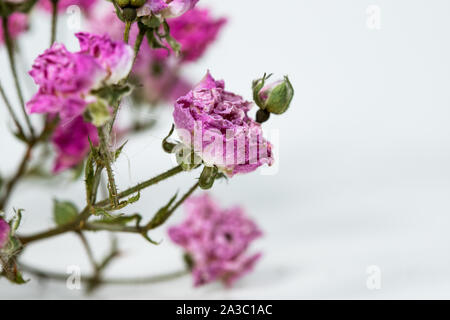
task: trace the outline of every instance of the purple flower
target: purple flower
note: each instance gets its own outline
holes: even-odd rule
[[[175,243],[183,247],[193,262],[192,273],[194,277],[194,284],[197,286],[218,280],[223,281],[227,286],[231,286],[235,281],[251,270],[262,254],[258,253],[248,256],[247,252],[251,242],[260,237],[262,233],[253,221],[247,218],[241,208],[237,207],[229,209],[220,209],[207,193],[203,195],[188,199],[185,206],[188,215],[185,221],[178,226],[169,229],[169,236]]]
[[[170,33],[181,45],[181,58],[183,62],[190,62],[198,60],[204,53],[208,47],[216,38],[219,32],[226,22],[226,18],[215,19],[211,16],[210,11],[206,9],[194,9],[179,17],[166,20],[170,27]],[[167,50],[159,49],[158,53],[164,56],[167,56]]]
[[[8,28],[11,38],[16,38],[22,33],[28,29],[28,17],[26,14],[20,13],[12,13],[8,20]],[[1,21],[2,18],[0,18],[0,44],[4,44],[4,37],[3,33],[4,33]]]
[[[90,123],[84,121],[82,116],[79,116],[68,122],[61,122],[55,130],[52,137],[52,142],[56,150],[57,156],[53,169],[55,173],[60,172],[66,169],[71,168],[79,164],[87,155],[90,149],[89,138],[94,145],[98,145],[98,136],[96,128]]]
[[[36,59],[29,73],[39,87],[38,91],[35,95],[27,104],[28,113],[58,113],[62,119],[66,120],[77,116],[84,112],[87,105],[97,99],[90,93],[104,84],[111,84],[116,83],[127,75],[132,65],[133,55],[131,47],[122,42],[114,42],[106,36],[100,36],[83,33],[76,34],[80,41],[81,51],[73,53],[68,51],[63,44],[55,44]]]
[[[148,16],[152,14],[160,14],[163,18],[177,17],[182,15],[195,6],[199,0],[148,0],[146,4],[138,9],[138,16]]]
[[[8,241],[9,238],[10,228],[9,224],[2,218],[0,216],[0,249],[4,247]]]
[[[90,9],[98,1],[96,0],[59,0],[58,3],[58,11],[62,11],[66,10],[69,6],[75,5],[86,11]],[[51,0],[40,0],[39,2],[39,6],[43,9],[49,12],[52,12],[52,5]]]
[[[187,146],[194,149],[195,153],[200,156],[207,166],[217,166],[220,171],[231,177],[237,173],[247,173],[255,170],[263,164],[271,165],[273,161],[271,144],[263,138],[262,127],[246,114],[251,109],[252,104],[236,94],[226,91],[224,81],[216,81],[208,72],[202,81],[191,91],[177,100],[173,115],[176,128],[183,143]]]
[[[80,43],[81,53],[94,57],[101,66],[107,71],[108,75],[105,83],[114,84],[126,77],[130,71],[133,63],[133,58],[134,52],[131,47],[120,41],[112,41],[110,37],[106,35],[101,36],[87,33],[85,32],[76,33],[76,36]]]

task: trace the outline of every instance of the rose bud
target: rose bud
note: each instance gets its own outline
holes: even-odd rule
[[[253,96],[255,102],[261,109],[258,115],[259,119],[263,122],[269,118],[270,113],[277,114],[282,114],[287,111],[294,95],[294,90],[287,76],[284,77],[284,79],[276,81],[272,83],[266,83],[267,79],[272,75],[268,76],[264,75],[263,78],[253,81]]]

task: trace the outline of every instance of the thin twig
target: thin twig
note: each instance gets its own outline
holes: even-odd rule
[[[23,137],[25,138],[26,137],[22,127],[18,119],[17,115],[16,115],[12,106],[8,98],[7,97],[5,92],[0,82],[0,95],[1,95],[4,102],[12,119],[16,126],[19,134]]]
[[[29,244],[29,243],[40,240],[59,235],[68,231],[81,230],[85,227],[86,221],[91,215],[91,210],[88,206],[84,208],[75,221],[68,223],[46,231],[37,233],[29,236],[20,236],[18,237],[22,244],[23,245]],[[126,190],[117,195],[119,199],[120,199],[137,192],[143,189],[158,183],[183,171],[180,165],[173,168],[155,177],[137,185]],[[97,203],[96,206],[103,206],[109,204],[109,199],[105,199]]]
[[[52,4],[52,17],[51,30],[51,34],[50,47],[55,43],[56,39],[57,24],[58,12],[58,4],[59,0],[51,0]]]
[[[187,270],[181,270],[159,275],[142,277],[130,278],[119,278],[101,279],[99,284],[112,285],[126,285],[145,284],[149,284],[172,280],[179,278],[188,274],[190,272]],[[24,264],[20,264],[20,268],[25,272],[33,275],[40,278],[46,279],[50,279],[58,281],[67,281],[69,276],[68,274],[46,271],[33,267]],[[89,276],[85,277],[81,277],[80,281],[87,283],[91,283],[94,281],[96,281],[95,276]]]
[[[32,141],[35,136],[34,129],[32,126],[31,122],[25,108],[25,102],[20,84],[19,79],[17,72],[14,54],[13,47],[13,42],[10,36],[8,23],[9,17],[3,17],[2,19],[3,33],[8,55],[10,67],[14,80],[14,82],[19,100],[21,105],[21,108],[31,135]],[[2,6],[4,7],[3,1],[1,1]]]

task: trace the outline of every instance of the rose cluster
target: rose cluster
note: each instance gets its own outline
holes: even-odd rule
[[[204,195],[188,199],[185,205],[187,216],[186,220],[178,226],[171,227],[168,232],[172,241],[183,247],[191,264],[192,272],[196,286],[219,280],[224,282],[226,286],[231,286],[234,282],[253,269],[254,265],[261,258],[261,253],[247,254],[250,244],[256,239],[261,237],[262,233],[255,223],[246,216],[243,210],[239,207],[227,209],[221,209],[208,194]]]
[[[80,44],[80,51],[74,52],[69,52],[63,44],[56,44],[37,57],[29,73],[39,87],[37,92],[27,104],[28,113],[44,113],[52,117],[58,116],[61,120],[58,127],[55,131],[52,140],[56,147],[58,155],[54,170],[60,171],[78,164],[85,156],[89,150],[89,137],[94,144],[97,140],[97,134],[94,126],[83,119],[83,113],[91,106],[97,106],[105,103],[94,94],[94,90],[100,89],[101,87],[116,84],[128,75],[132,67],[133,51],[131,47],[120,41],[113,41],[106,35],[101,36],[82,32],[76,34]],[[100,125],[95,120],[93,124]]]

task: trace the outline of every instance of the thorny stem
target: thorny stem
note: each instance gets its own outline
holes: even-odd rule
[[[21,106],[23,114],[30,132],[31,137],[33,140],[35,136],[34,129],[31,124],[29,117],[25,109],[25,103],[18,76],[16,66],[14,54],[13,49],[13,43],[9,33],[8,22],[9,17],[3,17],[2,19],[3,33],[7,50],[11,71],[13,76],[16,89],[17,93]],[[3,0],[1,3],[4,6]]]
[[[51,0],[52,4],[52,17],[51,30],[51,34],[50,47],[55,43],[56,39],[57,19],[58,15],[58,4],[59,0]]]
[[[190,272],[187,270],[181,270],[177,271],[168,273],[154,276],[140,277],[136,278],[120,278],[100,279],[98,284],[120,285],[141,284],[149,284],[176,279],[188,274]],[[35,268],[24,264],[19,264],[22,270],[37,277],[45,279],[52,279],[58,281],[67,281],[67,274],[46,271]],[[95,276],[89,276],[87,277],[81,277],[81,281],[87,283],[91,283],[96,280]]]
[[[0,95],[1,95],[4,102],[12,119],[16,126],[19,134],[23,137],[26,137],[25,134],[16,114],[15,113],[13,108],[8,98],[7,97],[5,92],[1,84],[0,85]]]
[[[97,223],[86,223],[83,228],[84,230],[95,231],[108,231],[115,232],[132,233],[145,234],[149,231],[155,229],[163,224],[182,203],[198,188],[199,184],[196,183],[184,194],[182,198],[175,203],[167,212],[164,216],[164,219],[152,219],[149,223],[144,226],[129,226],[109,224]]]
[[[104,131],[106,129],[103,127],[98,127],[98,133],[100,142],[100,146],[102,157],[103,162],[107,172],[108,180],[108,188],[110,197],[110,201],[112,206],[118,206],[119,202],[118,200],[117,187],[115,182],[114,173],[112,169],[112,158],[110,150],[109,145],[108,139]]]
[[[89,207],[85,207],[78,216],[76,220],[74,221],[57,227],[46,231],[34,234],[34,235],[18,237],[23,246],[32,242],[40,240],[59,235],[66,232],[70,231],[79,230],[83,230],[86,224],[86,220],[90,217],[91,211]],[[137,185],[126,190],[117,195],[119,199],[120,199],[125,197],[173,176],[183,171],[181,166],[177,166],[155,177]],[[97,203],[96,206],[103,206],[109,204],[109,199],[105,199]]]

